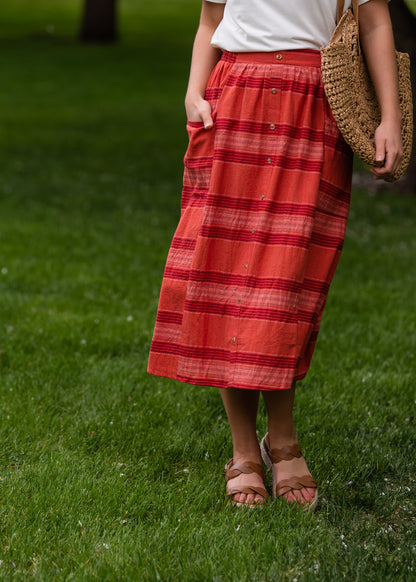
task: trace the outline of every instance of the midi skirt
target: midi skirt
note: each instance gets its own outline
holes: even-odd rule
[[[325,97],[321,76],[319,51],[300,50],[272,53],[224,53],[210,76],[205,97],[212,106],[214,128],[206,131],[201,122],[188,121],[189,144],[184,161],[185,168],[180,220],[167,258],[148,366],[149,373],[197,385],[260,390],[290,389],[294,381],[304,378],[310,365],[330,284],[342,250],[349,208],[352,167],[352,153],[340,134]]]

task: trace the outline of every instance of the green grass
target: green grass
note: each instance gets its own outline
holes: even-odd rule
[[[416,297],[414,292],[416,211],[414,199],[390,194],[374,197],[355,191],[345,249],[331,292],[314,361],[308,378],[299,385],[296,412],[300,440],[320,490],[321,504],[312,517],[274,502],[260,511],[237,510],[226,504],[222,468],[231,453],[229,430],[216,389],[196,388],[146,375],[145,368],[166,252],[178,218],[182,162],[186,139],[182,105],[198,3],[152,1],[143,8],[132,0],[123,2],[123,43],[115,47],[79,46],[75,41],[78,2],[37,2],[36,11],[27,0],[3,0],[0,19],[0,176],[0,580],[26,580],[299,581],[409,581],[415,578],[415,407]],[[259,435],[265,430],[264,408],[259,416]]]

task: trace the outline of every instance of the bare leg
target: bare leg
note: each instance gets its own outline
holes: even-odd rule
[[[295,395],[295,383],[290,390],[262,391],[268,414],[268,430],[271,448],[280,448],[286,445],[296,444],[298,441],[293,418],[293,407]],[[305,459],[301,458],[295,458],[289,461],[281,461],[273,466],[276,473],[276,477],[278,481],[296,476],[310,475]],[[286,499],[292,502],[298,501],[306,503],[315,497],[315,489],[311,488],[304,488],[299,491],[291,491],[285,495]]]
[[[259,391],[229,388],[227,389],[221,389],[220,392],[227,415],[232,433],[233,447],[233,458],[235,463],[249,461],[262,464],[259,445],[256,432],[256,422],[259,399]],[[243,486],[262,486],[263,483],[259,475],[255,473],[243,474],[229,481],[229,485]],[[233,496],[234,500],[240,503],[244,503],[251,504],[264,501],[263,496],[256,494],[250,494],[238,493]]]

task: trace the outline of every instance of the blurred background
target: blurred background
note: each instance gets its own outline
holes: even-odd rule
[[[151,331],[163,262],[179,211],[183,156],[186,145],[183,98],[186,87],[192,40],[197,24],[200,3],[192,0],[140,2],[136,0],[109,2],[109,11],[104,11],[105,1],[59,0],[2,0],[0,11],[0,177],[0,266],[4,271],[1,284],[3,319],[14,332],[28,328],[19,341],[28,342],[34,332],[34,302],[42,305],[44,310],[60,305],[55,318],[51,312],[46,323],[39,314],[44,343],[48,341],[47,328],[56,324],[63,334],[64,310],[69,323],[83,309],[94,322],[94,312],[101,300],[104,309],[118,311],[114,301],[129,302],[126,277],[132,285],[130,298],[142,311],[143,331],[147,340]],[[1,341],[4,363],[10,337]]]
[[[182,0],[174,3],[158,0],[148,3],[131,0],[110,3],[115,10],[109,12],[111,24],[106,23],[101,10],[106,1],[84,2],[77,0],[47,1],[3,0],[0,12],[0,54],[3,83],[0,99],[2,161],[3,169],[10,177],[8,189],[17,177],[5,156],[20,153],[21,169],[43,192],[43,196],[53,196],[52,189],[61,200],[70,190],[73,196],[91,194],[97,176],[101,198],[116,194],[113,184],[105,183],[117,174],[116,192],[126,192],[126,181],[134,180],[136,195],[146,202],[146,187],[151,177],[153,187],[164,180],[177,179],[181,173],[179,160],[171,157],[184,146],[183,115],[183,94],[185,90],[190,48],[199,10],[198,2]],[[98,6],[91,19],[85,18],[88,5]],[[82,44],[80,37],[90,38],[91,44]],[[59,182],[60,173],[65,172],[65,181]],[[93,175],[101,171],[106,174],[107,178]],[[172,176],[172,170],[177,164],[179,170]],[[113,43],[115,33],[120,40]]]

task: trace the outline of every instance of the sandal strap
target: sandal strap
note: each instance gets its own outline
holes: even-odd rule
[[[306,475],[302,477],[294,477],[284,480],[279,481],[281,482],[276,483],[276,497],[284,495],[292,490],[299,490],[303,488],[317,488],[317,484],[311,475]]]
[[[303,456],[299,444],[295,444],[293,445],[286,445],[281,448],[275,448],[269,451],[269,455],[273,463],[277,463],[283,460],[288,461],[292,460],[294,458],[299,458]]]
[[[239,487],[231,487],[227,488],[227,495],[232,496],[239,493],[248,494],[257,494],[261,495],[265,500],[269,499],[269,495],[267,491],[264,487],[258,486],[260,487],[251,486]]]
[[[261,477],[264,481],[265,475],[264,469],[261,464],[256,463],[248,461],[234,464],[233,459],[231,459],[225,466],[225,470],[226,474],[225,476],[226,482],[238,476],[243,473],[246,474],[255,473]]]
[[[266,450],[272,463],[278,463],[283,460],[288,461],[292,460],[294,457],[299,458],[303,456],[299,444],[287,445],[280,448],[276,448],[270,449],[269,440],[269,435],[267,434],[265,439],[265,443]]]
[[[242,474],[248,474],[255,473],[261,477],[263,481],[265,477],[265,473],[262,465],[260,464],[248,461],[234,464],[233,458],[225,466],[226,476],[225,474],[226,483],[232,479]],[[269,499],[269,495],[264,486],[246,486],[240,487],[230,485],[232,486],[227,487],[227,495],[232,496],[239,493],[248,494],[257,494],[261,496],[265,499]]]

